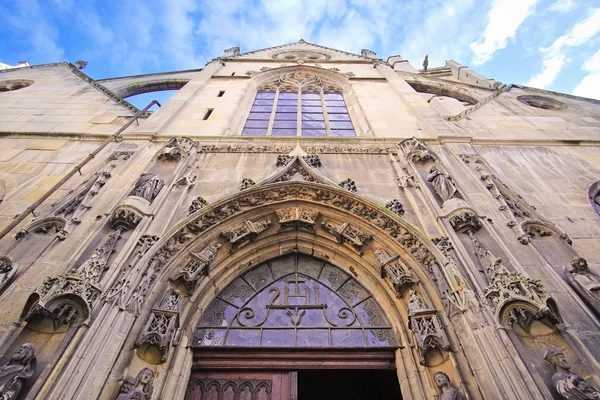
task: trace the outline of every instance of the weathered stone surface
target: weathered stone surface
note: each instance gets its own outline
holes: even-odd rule
[[[192,341],[196,322],[205,317],[218,322],[201,336],[213,345],[226,340],[219,330],[232,314],[253,318],[235,302],[254,295],[268,279],[296,275],[296,265],[283,259],[290,254],[307,254],[318,260],[306,266],[306,276],[326,283],[356,310],[376,302],[395,329],[392,340],[374,328],[360,333],[368,343],[397,343],[395,367],[404,398],[549,398],[558,393],[567,398],[596,398],[600,372],[591,360],[600,359],[600,330],[590,311],[600,315],[600,211],[599,180],[600,101],[496,82],[454,61],[419,71],[398,55],[382,61],[370,50],[355,54],[301,42],[245,53],[234,47],[200,69],[94,81],[68,62],[0,71],[0,171],[0,229],[7,226],[45,194],[48,198],[0,240],[0,343],[6,360],[24,343],[32,343],[30,363],[2,369],[9,383],[0,390],[5,398],[114,399],[184,398],[197,358]],[[252,109],[257,90],[279,94],[301,91],[311,104],[289,112],[290,120],[280,120],[280,111]],[[121,97],[161,89],[179,89],[157,112],[143,115]],[[318,300],[312,291],[307,304],[285,309],[295,329],[313,309],[332,311],[324,291]],[[53,186],[135,115],[140,118],[54,191]],[[542,361],[540,343],[554,343],[574,367],[558,366],[556,349]],[[305,287],[298,274],[287,294],[300,296]],[[248,119],[248,129],[269,124],[263,137],[243,134]],[[284,289],[265,304],[283,310]],[[206,309],[229,284],[236,289],[219,296],[223,309]],[[327,316],[348,322],[351,311],[336,310]],[[322,119],[311,120],[320,104],[326,104]],[[372,307],[356,320],[380,316]],[[278,136],[282,125],[297,137]],[[325,262],[337,266],[338,272],[326,269]]]

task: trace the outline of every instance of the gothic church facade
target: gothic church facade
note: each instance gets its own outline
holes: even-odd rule
[[[95,80],[69,62],[0,70],[0,363],[0,393],[7,399],[359,399],[579,399],[600,397],[600,152],[600,101],[493,81],[451,60],[443,67],[418,70],[398,55],[379,60],[374,52],[348,53],[303,41],[246,53],[232,47],[201,69]],[[155,113],[139,109],[124,99],[138,93],[178,89]]]

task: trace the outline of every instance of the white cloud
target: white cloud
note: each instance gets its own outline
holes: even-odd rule
[[[527,17],[533,13],[536,4],[538,0],[496,0],[488,15],[488,24],[485,30],[479,39],[475,42],[471,43],[470,47],[475,54],[473,60],[474,65],[480,65],[492,59],[496,52],[506,47],[508,39],[514,38],[519,27]]]
[[[4,18],[15,30],[19,30],[24,37],[29,37],[29,41],[36,58],[36,61],[28,60],[37,63],[48,63],[62,61],[64,56],[64,49],[58,44],[59,40],[59,31],[51,25],[36,0],[24,0],[20,2],[18,7],[19,15],[12,15],[5,13]]]
[[[582,69],[591,73],[584,77],[579,84],[573,91],[572,94],[585,97],[600,99],[600,49],[582,66]]]
[[[557,0],[552,4],[548,7],[547,11],[560,13],[561,14],[565,14],[569,12],[573,9],[575,8],[575,3],[571,0]]]
[[[398,32],[391,38],[400,37],[404,34],[404,38],[395,46],[388,51],[385,55],[399,54],[404,58],[410,61],[413,66],[420,68],[424,55],[429,54],[429,67],[443,66],[445,59],[465,60],[468,49],[463,45],[470,42],[476,38],[480,29],[477,16],[483,11],[483,3],[472,0],[461,0],[455,2],[451,5],[446,2],[435,3],[427,1],[419,8],[409,6],[394,15],[400,15],[404,17],[393,20],[396,25],[393,31]]]
[[[541,88],[545,88],[551,85],[559,75],[563,67],[568,61],[567,52],[569,48],[579,46],[595,36],[600,30],[600,8],[592,10],[586,18],[578,23],[566,34],[556,39],[552,45],[546,48],[540,49],[544,55],[543,67],[541,71],[532,77],[526,85]]]

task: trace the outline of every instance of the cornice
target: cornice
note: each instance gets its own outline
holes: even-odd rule
[[[600,104],[600,100],[578,96],[570,94],[557,92],[543,89],[535,88],[523,85],[516,84],[512,84],[512,87],[514,87],[525,90],[534,92],[539,93],[563,97],[575,100],[585,101],[590,102],[596,104]]]

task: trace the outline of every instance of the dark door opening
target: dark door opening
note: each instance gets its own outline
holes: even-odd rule
[[[298,400],[329,400],[333,399],[356,400],[402,400],[397,376],[395,370],[312,370],[298,372]]]

